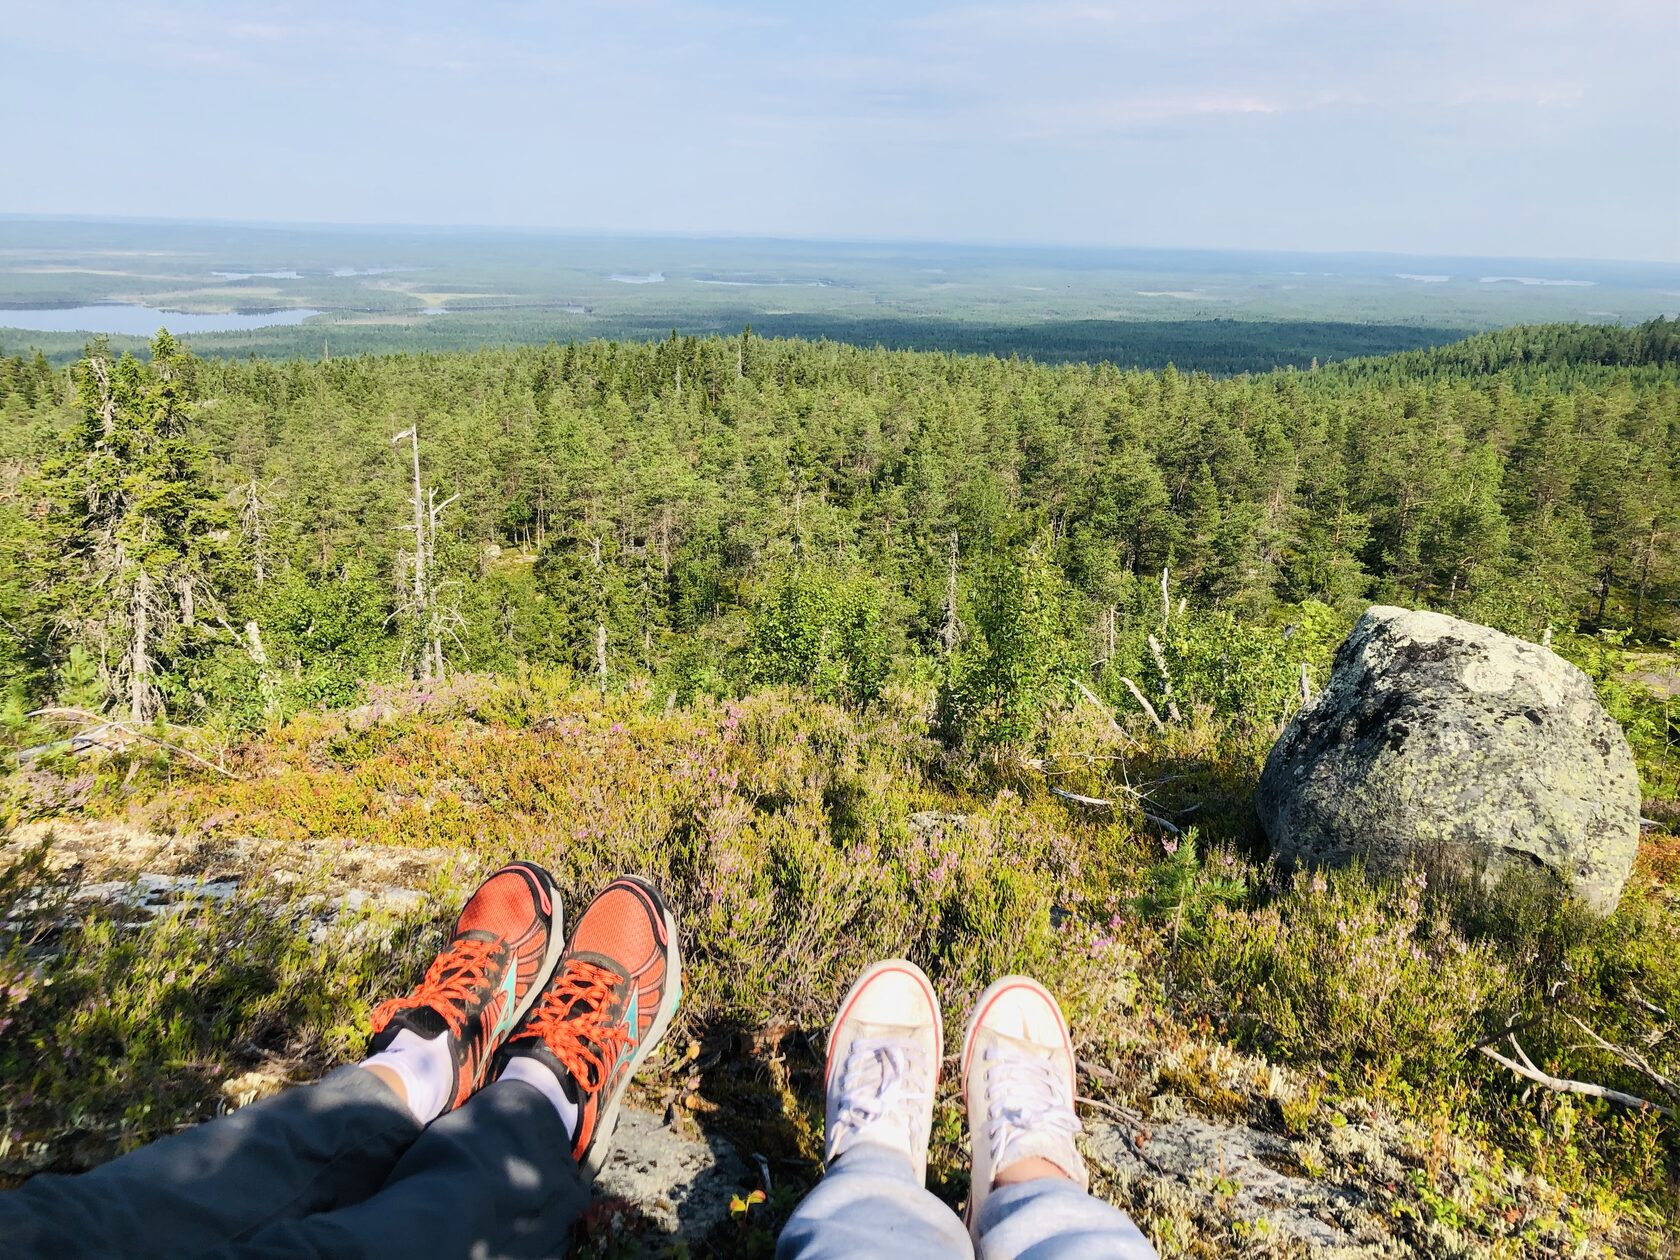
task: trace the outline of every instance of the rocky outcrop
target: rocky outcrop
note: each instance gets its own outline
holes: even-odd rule
[[[1290,722],[1268,758],[1257,793],[1258,814],[1276,853],[1287,861],[1332,862],[1358,856],[1376,869],[1392,869],[1417,859],[1494,879],[1513,867],[1548,870],[1578,898],[1604,914],[1614,908],[1638,847],[1640,792],[1634,760],[1624,734],[1599,702],[1590,679],[1549,650],[1476,624],[1433,613],[1375,606],[1362,617],[1340,649],[1326,690]]]
[[[729,1216],[731,1197],[750,1192],[756,1180],[734,1148],[723,1137],[683,1135],[651,1113],[627,1107],[621,1114],[612,1152],[595,1185],[595,1198],[621,1201],[634,1207],[650,1236],[670,1235],[696,1245]]]

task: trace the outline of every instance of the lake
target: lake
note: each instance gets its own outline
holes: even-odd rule
[[[151,336],[162,326],[177,334],[241,331],[279,325],[296,325],[321,312],[313,309],[291,309],[260,313],[189,313],[168,311],[137,305],[114,303],[66,308],[0,309],[0,327],[43,332],[79,332]]]

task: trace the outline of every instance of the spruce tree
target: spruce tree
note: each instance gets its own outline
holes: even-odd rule
[[[166,331],[159,331],[147,363],[127,353],[114,362],[103,339],[92,344],[73,372],[80,416],[43,472],[58,544],[63,631],[97,661],[105,699],[125,710],[130,721],[145,722],[161,713],[167,692],[184,688],[183,665],[210,639],[202,623],[220,604],[210,573],[230,522],[209,480],[206,453],[187,435],[196,362]]]

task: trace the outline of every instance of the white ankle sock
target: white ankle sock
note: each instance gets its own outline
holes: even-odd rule
[[[410,1029],[401,1029],[388,1047],[363,1061],[362,1067],[379,1066],[395,1074],[404,1084],[410,1109],[421,1124],[428,1124],[442,1114],[450,1101],[454,1085],[454,1066],[444,1036],[424,1039]]]
[[[512,1057],[498,1079],[522,1081],[536,1089],[554,1106],[568,1134],[574,1134],[579,1118],[579,1106],[567,1097],[556,1074],[548,1067],[528,1054]]]

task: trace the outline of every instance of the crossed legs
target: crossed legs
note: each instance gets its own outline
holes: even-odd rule
[[[8,1257],[301,1257],[414,1256],[536,1257],[558,1255],[589,1200],[589,1182],[607,1157],[623,1091],[636,1067],[657,1046],[681,998],[675,922],[656,891],[639,879],[620,876],[593,900],[567,939],[553,882],[540,867],[516,862],[496,872],[466,903],[452,938],[416,989],[375,1009],[373,1055],[362,1063],[146,1147],[77,1177],[39,1176],[0,1199],[0,1234]]]

